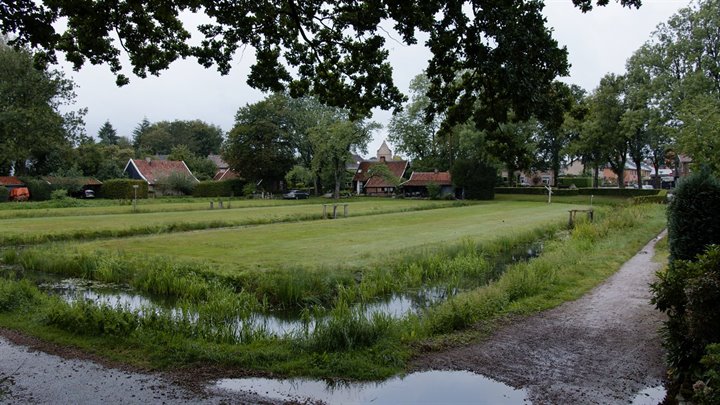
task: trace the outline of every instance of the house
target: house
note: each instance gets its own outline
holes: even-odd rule
[[[645,164],[641,164],[641,179],[637,179],[637,172],[635,164],[629,161],[625,163],[623,176],[624,178],[624,185],[631,185],[644,184],[650,181],[650,175],[652,171],[651,167]],[[618,181],[617,175],[608,164],[601,172],[600,175],[602,178],[604,184],[608,184],[617,185]]]
[[[212,161],[215,165],[217,169],[213,178],[214,181],[230,180],[231,179],[240,178],[239,173],[229,168],[229,165],[224,161],[220,155],[210,154],[207,158]]]
[[[435,172],[413,172],[410,177],[411,178],[401,184],[403,191],[406,196],[420,196],[425,197],[429,196],[428,189],[428,184],[435,184],[440,187],[440,195],[454,194],[455,191],[452,182],[451,174],[447,171],[443,172],[433,171]]]
[[[4,187],[10,190],[16,188],[26,187],[25,186],[25,184],[20,180],[16,177],[12,176],[0,176],[0,186]]]
[[[384,140],[377,152],[377,158],[373,160],[368,160],[360,162],[353,178],[352,185],[357,194],[363,194],[377,196],[389,196],[394,194],[398,185],[390,179],[380,176],[372,176],[370,173],[373,166],[378,165],[385,165],[388,169],[389,173],[396,178],[401,180],[408,166],[408,162],[403,160],[396,159],[392,159],[392,153]]]
[[[149,191],[154,191],[154,186],[160,181],[174,175],[182,175],[189,178],[194,182],[198,182],[197,178],[191,172],[184,161],[154,160],[150,158],[143,159],[130,159],[124,168],[124,172],[132,179],[143,180],[148,183]]]

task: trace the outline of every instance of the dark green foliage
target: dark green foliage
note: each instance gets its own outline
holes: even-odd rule
[[[195,185],[192,195],[195,197],[221,197],[244,196],[243,188],[246,184],[246,181],[241,179],[229,179],[231,180],[215,181],[203,181]]]
[[[51,198],[52,187],[45,181],[43,180],[27,178],[21,178],[21,179],[28,189],[30,194],[30,201],[43,201],[50,200]]]
[[[172,173],[164,178],[158,179],[155,185],[155,191],[163,195],[191,195],[194,188],[197,183],[195,179],[188,175],[181,173]]]
[[[2,279],[0,282],[0,312],[7,312],[16,310],[34,304],[39,301],[41,295],[39,291],[34,287],[30,281],[25,280],[17,281]]]
[[[627,188],[623,189],[615,188],[582,188],[577,190],[580,195],[612,196],[624,197],[628,198],[632,197],[645,196],[657,195],[660,191],[657,189],[641,189]]]
[[[80,300],[70,303],[66,303],[58,300],[55,304],[49,307],[46,314],[46,323],[76,334],[95,336],[127,336],[138,327],[138,314],[130,311],[117,309],[107,305],[98,306],[85,300]]]
[[[667,271],[658,274],[659,281],[652,285],[653,301],[657,308],[668,315],[663,332],[664,344],[667,351],[668,364],[677,383],[685,388],[694,383],[700,367],[700,360],[708,344],[720,342],[720,278],[720,247],[713,245],[707,248],[707,252],[696,257],[694,261],[674,259]]]
[[[310,340],[310,347],[315,350],[330,351],[346,351],[371,346],[378,343],[380,339],[387,336],[392,330],[393,322],[391,317],[385,314],[377,313],[371,316],[367,315],[361,308],[352,308],[345,303],[339,303],[331,312],[328,317],[317,325]]]
[[[706,245],[720,243],[720,182],[708,173],[704,172],[695,173],[682,180],[674,192],[674,196],[668,208],[668,229],[670,253],[670,260],[694,260],[696,256],[705,250]]]
[[[543,187],[496,187],[495,192],[499,194],[518,194],[541,195],[547,195],[548,191]],[[579,191],[576,189],[553,189],[553,196],[574,196],[579,195]]]
[[[464,197],[468,199],[489,200],[494,199],[495,193],[494,185],[495,185],[497,169],[493,166],[483,161],[472,159],[460,159],[455,162],[451,171],[453,182],[456,187],[463,188],[464,192]]]
[[[4,186],[0,186],[0,202],[6,202],[9,198],[10,191],[5,187]]]
[[[697,404],[706,405],[712,405],[720,403],[720,342],[706,346],[705,356],[700,360],[703,367],[703,372],[701,380],[693,385],[694,396],[693,399]]]
[[[135,191],[132,185],[138,185],[137,192],[137,198],[139,199],[148,197],[148,184],[144,181],[140,180],[122,179],[111,179],[104,182],[100,193],[102,198],[113,199],[120,199],[131,200],[135,198]]]
[[[646,196],[634,197],[632,200],[634,204],[644,204],[648,203],[653,204],[666,204],[668,201],[667,196],[663,195],[654,195],[650,196]]]
[[[438,184],[432,182],[427,184],[428,196],[431,199],[438,199],[440,198],[441,188]]]
[[[578,188],[592,188],[592,177],[559,177],[558,180],[560,186],[569,186],[574,185]]]

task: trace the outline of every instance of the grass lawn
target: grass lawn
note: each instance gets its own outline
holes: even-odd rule
[[[495,201],[518,201],[539,202],[543,202],[547,203],[548,198],[547,195],[515,194],[495,194]],[[590,195],[565,196],[558,196],[552,195],[552,203],[590,205]],[[623,204],[630,199],[626,197],[614,196],[593,196],[592,203],[594,205],[612,205]]]
[[[110,249],[143,256],[171,256],[176,259],[216,263],[227,270],[244,269],[271,269],[304,266],[323,266],[358,267],[382,260],[383,256],[414,248],[431,247],[463,240],[484,241],[521,234],[550,223],[566,221],[569,209],[584,207],[564,204],[541,204],[530,202],[491,202],[470,206],[366,216],[344,219],[267,225],[96,241],[75,245],[81,250]]]
[[[0,244],[45,242],[49,240],[72,239],[87,239],[95,237],[120,236],[165,232],[176,230],[198,229],[300,220],[319,219],[322,215],[322,207],[317,203],[307,203],[303,201],[290,201],[274,200],[281,204],[273,206],[261,205],[269,200],[244,200],[233,203],[232,209],[221,209],[210,210],[204,205],[205,209],[190,211],[176,211],[182,204],[152,205],[153,208],[167,208],[166,212],[131,213],[84,216],[86,215],[0,219],[0,227],[4,231],[0,235]],[[363,200],[349,203],[349,215],[352,216],[409,210],[428,209],[453,205],[453,201],[397,200],[383,199],[385,200]],[[93,208],[72,208],[79,213]],[[340,207],[339,215],[344,213]],[[235,208],[239,205],[245,208]]]

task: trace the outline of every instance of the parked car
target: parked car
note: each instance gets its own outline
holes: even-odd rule
[[[285,199],[306,199],[309,197],[309,193],[299,190],[290,190],[289,192],[283,195],[284,200]]]
[[[95,194],[93,190],[89,189],[83,191],[83,198],[88,199],[90,199],[95,198]]]

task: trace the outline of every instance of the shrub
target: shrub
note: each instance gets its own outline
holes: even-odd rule
[[[155,190],[160,192],[163,195],[191,195],[194,188],[197,182],[190,176],[180,173],[172,173],[164,178],[157,180],[155,186]]]
[[[668,207],[668,233],[670,252],[670,260],[694,260],[696,256],[704,252],[707,245],[720,243],[720,192],[720,182],[706,171],[692,174],[680,182]]]
[[[623,189],[615,188],[583,188],[578,190],[578,194],[583,195],[608,196],[614,196],[630,198],[631,197],[646,196],[657,195],[660,190],[654,189],[643,189],[627,188]]]
[[[246,182],[241,179],[229,179],[231,180],[215,181],[204,181],[196,184],[192,193],[194,197],[222,197],[243,196],[243,188]]]
[[[45,181],[36,179],[26,178],[20,178],[26,185],[30,194],[30,200],[35,201],[43,201],[50,200],[51,198],[52,187]]]
[[[137,185],[137,198],[148,198],[148,185],[144,180],[121,179],[112,179],[104,182],[100,193],[103,198],[112,199],[125,199],[130,200],[135,198],[135,191],[132,185]]]
[[[0,284],[0,312],[8,312],[33,305],[39,301],[41,297],[41,293],[27,280],[16,281],[8,280],[4,280]]]
[[[68,191],[64,189],[58,189],[51,192],[51,199],[54,200],[61,200],[67,198],[68,198]]]
[[[6,187],[2,186],[0,186],[0,202],[5,202],[8,200],[10,192]]]
[[[451,171],[454,185],[464,189],[464,196],[469,199],[488,200],[494,199],[495,193],[494,185],[495,185],[497,169],[493,166],[483,161],[468,159],[460,159],[455,162]]]
[[[558,180],[560,186],[564,186],[568,187],[574,185],[578,188],[591,188],[593,184],[592,183],[592,177],[559,177]]]
[[[667,361],[672,374],[679,386],[689,390],[689,386],[695,382],[695,376],[700,374],[702,368],[700,362],[707,345],[720,342],[720,304],[720,246],[712,245],[694,261],[678,260],[673,261],[667,271],[658,274],[659,281],[651,285],[653,296],[652,300],[656,307],[668,315],[663,332],[663,339],[667,354]]]
[[[656,204],[663,204],[667,203],[667,197],[663,195],[664,196],[658,195],[653,195],[651,196],[645,196],[633,197],[632,201],[634,205],[635,204],[643,204],[647,203]]]
[[[427,184],[428,196],[429,198],[434,200],[440,198],[441,188],[438,184],[431,182]]]

